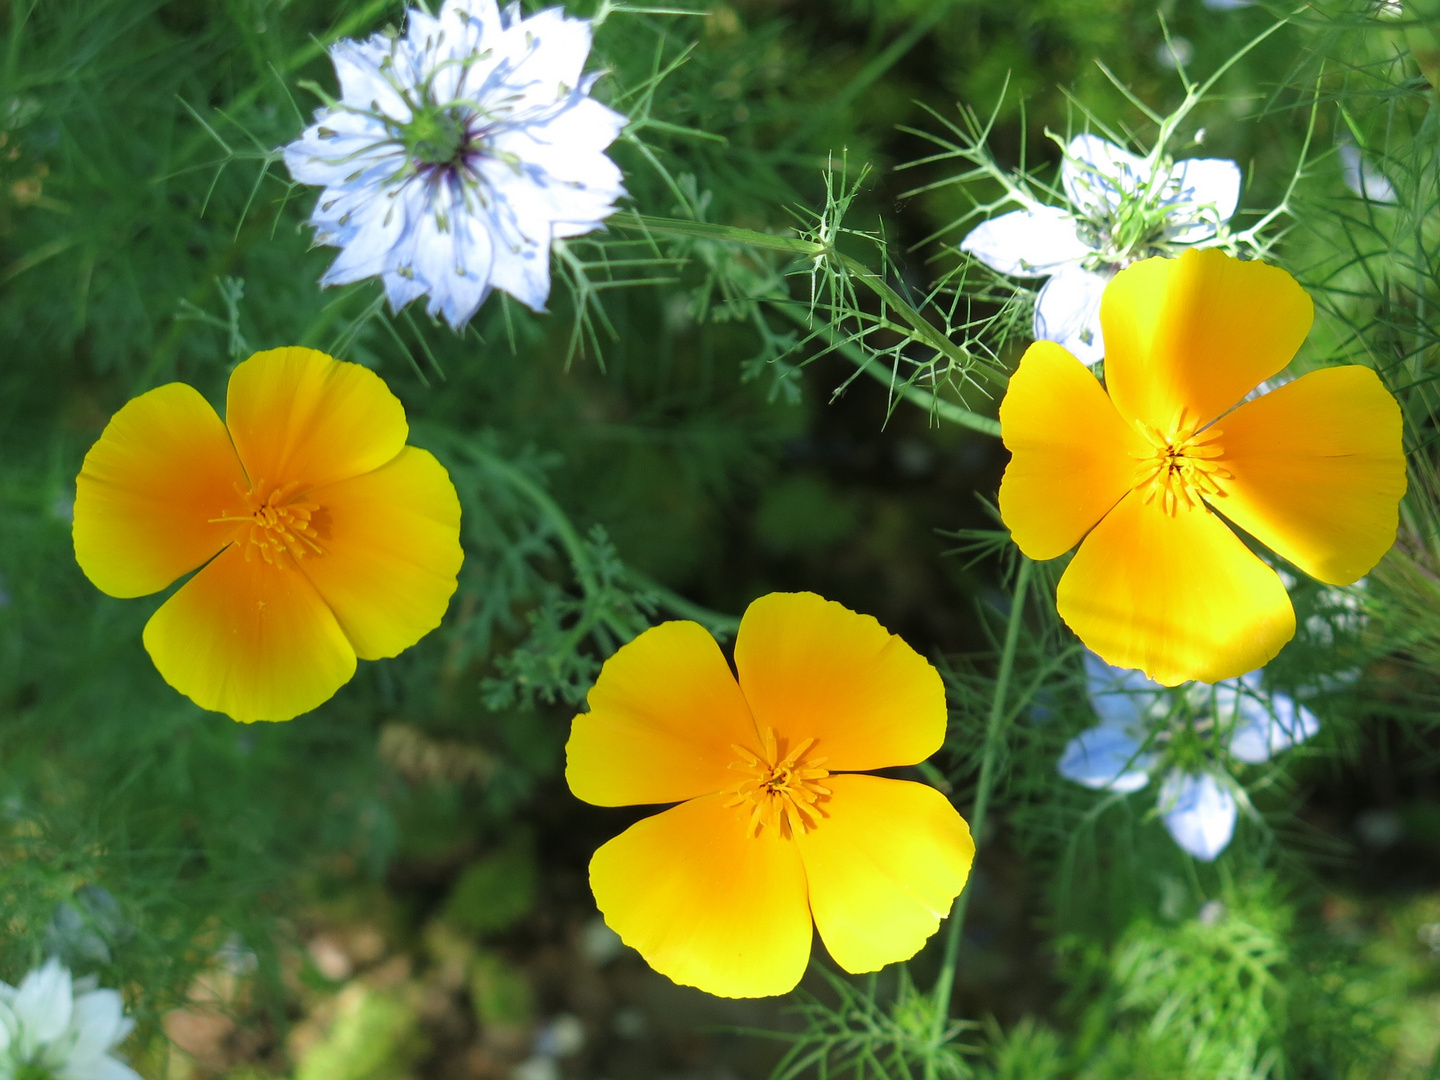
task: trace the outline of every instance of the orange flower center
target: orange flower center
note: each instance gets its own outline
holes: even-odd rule
[[[266,489],[263,479],[248,491],[242,491],[237,483],[236,489],[245,502],[247,512],[241,515],[208,519],[212,522],[234,522],[245,527],[237,531],[236,542],[245,544],[247,562],[258,554],[267,564],[285,568],[287,555],[292,562],[308,556],[317,556],[325,553],[315,526],[315,517],[322,509],[317,503],[295,498],[295,492],[301,486],[298,481],[273,489],[262,498],[259,493]]]
[[[728,767],[749,775],[733,790],[733,797],[724,805],[741,808],[741,817],[747,820],[749,834],[754,838],[765,828],[777,830],[785,838],[814,829],[824,813],[819,804],[832,791],[816,782],[830,775],[823,766],[827,758],[807,759],[806,755],[817,740],[808,737],[782,758],[774,731],[767,728],[762,737],[763,753],[756,754],[738,745],[731,746],[741,757]]]
[[[1136,420],[1136,426],[1150,444],[1150,451],[1134,454],[1139,460],[1134,479],[1134,490],[1142,492],[1146,505],[1158,498],[1165,512],[1173,517],[1181,505],[1192,509],[1201,507],[1203,496],[1220,496],[1224,494],[1219,482],[1234,477],[1218,463],[1224,452],[1218,441],[1224,433],[1213,426],[1198,430],[1196,423],[1186,423],[1184,410],[1168,432]]]

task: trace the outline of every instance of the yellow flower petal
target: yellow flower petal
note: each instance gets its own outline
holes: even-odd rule
[[[1278,575],[1253,554],[1215,513],[1181,504],[1173,516],[1132,492],[1084,540],[1058,585],[1057,606],[1063,619],[1089,648],[1113,666],[1140,669],[1157,682],[1172,686],[1188,680],[1213,682],[1254,671],[1274,657],[1295,632],[1294,610]]]
[[[360,365],[337,361],[315,350],[293,346],[257,353],[236,367],[228,386],[226,423],[253,486],[298,483],[303,492],[379,468],[401,451],[409,434],[402,405],[378,376]]]
[[[313,519],[324,553],[300,558],[299,567],[329,605],[360,659],[396,656],[439,625],[455,589],[463,555],[459,539],[461,505],[445,468],[427,451],[407,446],[389,463],[376,470],[314,491],[308,498],[321,507]]]
[[[947,721],[944,687],[937,670],[900,638],[891,634],[872,617],[860,615],[812,593],[772,593],[753,602],[744,614],[734,650],[740,685],[758,728],[772,730],[790,748],[811,737],[817,740],[807,759],[823,758],[830,771],[864,770],[918,763],[937,751],[943,743]]]
[[[1285,368],[1303,342],[1313,321],[1313,303],[1297,282],[1282,269],[1255,261],[1241,261],[1214,249],[1188,250],[1177,259],[1153,258],[1136,263],[1117,274],[1102,295],[1101,322],[1106,349],[1105,376],[1111,399],[1125,419],[1142,421],[1165,431],[1179,423],[1182,409],[1189,424],[1206,423],[1237,403],[1261,382]]]
[[[975,849],[967,824],[942,794],[922,784],[863,775],[832,776],[823,781],[834,793],[822,806],[826,815],[815,829],[796,836],[809,887],[810,906],[821,937],[834,960],[849,973],[868,972],[914,956],[936,930],[967,881]]]
[[[203,708],[226,713],[237,721],[288,720],[323,703],[355,674],[356,655],[331,611],[302,573],[269,565],[259,558],[246,559],[242,546],[233,545],[221,553],[164,603],[145,626],[144,643],[164,680]]]
[[[1040,340],[1029,347],[1011,380],[1000,410],[1003,442],[1012,455],[998,492],[1001,516],[1020,550],[1037,561],[1054,558],[1071,549],[1134,484],[1136,461],[1131,452],[1147,449],[1142,436],[1118,414],[1099,382],[1082,363],[1057,344]]]
[[[237,496],[235,485],[246,480],[223,423],[202,396],[187,384],[171,383],[138,396],[116,413],[87,455],[76,483],[73,535],[77,561],[88,578],[101,590],[116,597],[136,597],[156,592],[208,560],[228,542],[236,529],[233,523],[212,523]]]
[[[590,882],[600,911],[608,924],[656,970],[677,982],[723,997],[757,997],[786,993],[797,985],[808,963],[812,934],[805,875],[796,846],[770,830],[752,839],[736,809],[724,807],[724,795],[697,798],[639,822],[598,850],[590,863]]]
[[[583,801],[606,806],[674,802],[737,787],[743,777],[728,766],[741,758],[733,746],[757,747],[759,740],[746,703],[714,638],[696,622],[667,622],[647,630],[608,659],[587,698],[589,712],[575,716],[567,748],[566,776],[573,793]]]
[[[1234,477],[1224,482],[1225,496],[1212,504],[1243,529],[1318,580],[1344,585],[1367,573],[1396,540],[1399,501],[1406,489],[1400,406],[1372,370],[1356,365],[1314,371],[1238,408],[1219,422],[1224,466]]]

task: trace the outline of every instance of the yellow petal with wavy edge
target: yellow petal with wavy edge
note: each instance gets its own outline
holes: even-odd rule
[[[228,386],[226,422],[252,485],[300,484],[301,493],[373,470],[396,457],[409,435],[403,407],[377,374],[357,364],[338,361],[314,349],[287,347],[257,353],[236,367]]]
[[[1234,475],[1223,484],[1225,496],[1212,500],[1214,506],[1247,532],[1312,576],[1330,584],[1348,584],[1368,572],[1395,542],[1399,501],[1407,489],[1400,406],[1371,369],[1351,365],[1314,371],[1236,409],[1220,421],[1223,466]]]
[[[1188,250],[1177,259],[1154,258],[1138,262],[1119,272],[1106,289],[1101,301],[1101,324],[1106,348],[1104,376],[1113,402],[1125,419],[1142,421],[1166,432],[1181,422],[1193,426],[1214,419],[1288,364],[1309,332],[1313,319],[1313,302],[1292,276],[1278,267],[1233,258],[1216,249]]]
[[[758,728],[771,730],[791,749],[811,737],[816,741],[807,759],[825,759],[824,767],[832,771],[865,770],[918,763],[937,751],[943,743],[948,718],[943,684],[936,668],[875,620],[811,593],[773,593],[755,600],[744,614],[734,650],[740,686]]]
[[[675,981],[723,997],[759,997],[786,993],[797,985],[808,963],[812,934],[805,875],[796,846],[770,829],[752,839],[736,809],[725,807],[723,794],[692,800],[637,823],[598,850],[590,863],[590,881],[598,907],[608,924],[656,970]]]
[[[354,675],[357,656],[332,613],[306,577],[297,570],[269,565],[257,556],[247,561],[243,548],[235,544],[221,553],[165,602],[145,626],[143,640],[156,667],[169,684],[203,708],[222,712],[241,722],[289,720],[322,704]]]
[[[199,393],[185,384],[171,383],[136,397],[115,414],[88,453],[76,482],[73,537],[77,561],[88,578],[101,590],[115,597],[136,597],[156,592],[213,557],[234,536],[235,523],[211,521],[224,515],[246,479],[222,421]]]
[[[815,829],[796,836],[809,887],[810,905],[819,934],[834,960],[849,973],[868,972],[914,956],[936,930],[967,881],[975,849],[967,824],[942,794],[922,784],[863,775],[832,775],[823,781],[834,794],[821,805],[825,815]]]
[[[1030,345],[1010,381],[999,411],[1003,442],[1012,455],[999,489],[1000,514],[1020,550],[1034,560],[1056,558],[1073,547],[1134,485],[1137,461],[1133,454],[1145,452],[1147,445],[1136,429],[1120,416],[1093,373],[1058,344],[1042,341]]]
[[[311,554],[297,563],[335,615],[360,659],[393,657],[439,626],[456,586],[463,555],[460,543],[460,502],[445,468],[427,451],[407,446],[389,463],[376,470],[314,491],[308,498],[321,508],[311,518],[324,554]]]
[[[1138,669],[1168,687],[1189,680],[1212,682],[1242,675],[1267,664],[1294,635],[1296,619],[1287,592],[1275,572],[1254,555],[1218,516],[1201,507],[1178,506],[1173,516],[1162,509],[1159,500],[1148,503],[1132,492],[1087,536],[1062,577],[1056,594],[1059,613],[1084,644],[1112,666]]]
[[[697,623],[677,621],[654,626],[617,651],[605,664],[587,699],[590,712],[575,716],[566,750],[566,776],[572,792],[583,801],[606,806],[674,802],[736,787],[745,778],[728,766],[742,757],[733,746],[758,749],[759,740],[746,703],[712,635]]]

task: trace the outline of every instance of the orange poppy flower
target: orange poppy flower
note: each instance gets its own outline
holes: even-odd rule
[[[256,354],[236,367],[228,384],[226,421],[188,384],[168,383],[132,400],[115,415],[87,455],[77,481],[73,533],[77,561],[89,579],[106,594],[127,598],[155,593],[196,568],[200,570],[155,612],[143,631],[145,645],[164,680],[201,706],[243,721],[290,719],[323,703],[354,675],[357,658],[393,657],[438,626],[457,584],[461,555],[459,501],[446,471],[430,453],[405,445],[409,433],[402,406],[375,373],[306,348],[282,348]]]
[[[576,716],[567,748],[567,781],[578,798],[601,806],[680,803],[631,827],[596,851],[589,867],[592,890],[607,923],[660,973],[719,996],[752,997],[784,993],[796,987],[808,963],[814,923],[834,960],[849,972],[867,972],[913,956],[935,931],[967,880],[974,849],[967,825],[943,795],[924,784],[857,774],[861,771],[919,763],[942,746],[947,718],[943,683],[933,666],[871,618],[809,593],[773,594],[755,600],[744,615],[735,646],[736,680],[712,636],[695,622],[669,622],[646,631],[607,660],[588,698],[589,712]]]
[[[1321,582],[1346,585],[1368,572],[1394,542],[1406,482],[1400,409],[1373,370],[1359,365],[1319,369],[1242,404],[1247,393],[1285,368],[1311,329],[1313,303],[1284,270],[1210,249],[1138,262],[1117,274],[1101,300],[1105,387],[1076,359],[1055,343],[1037,342],[1025,353],[1000,408],[1003,441],[1012,454],[998,494],[1001,514],[1019,548],[1032,559],[1052,559],[1080,544],[1058,585],[1057,610],[1084,643],[1110,665],[1139,669],[1164,685],[1235,678],[1267,664],[1295,633],[1294,611],[1283,583],[1223,518]]]

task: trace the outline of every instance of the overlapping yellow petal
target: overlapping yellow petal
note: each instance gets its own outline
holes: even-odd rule
[[[1181,507],[1172,515],[1132,491],[1086,537],[1059,583],[1056,601],[1060,615],[1086,645],[1112,666],[1140,669],[1157,682],[1172,686],[1191,679],[1209,682],[1239,676],[1265,665],[1293,637],[1296,619],[1287,592],[1275,572],[1254,555],[1219,517],[1201,507]]]
[[[735,661],[741,687],[757,727],[772,730],[792,745],[814,737],[813,757],[824,757],[829,770],[864,770],[919,763],[943,744],[947,721],[944,688],[937,670],[900,638],[891,634],[875,620],[811,593],[772,593],[753,602],[744,614],[735,647]]]
[[[773,831],[750,837],[736,809],[724,807],[724,795],[697,798],[640,821],[599,849],[590,863],[590,880],[596,902],[608,925],[658,971],[676,981],[723,997],[755,997],[786,993],[797,985],[808,963],[812,934],[805,875],[796,846]]]
[[[808,884],[809,902],[818,931],[833,959],[848,973],[865,973],[914,956],[933,934],[967,881],[975,848],[967,825],[943,794],[922,784],[865,775],[842,775],[826,779],[834,794],[824,805],[825,816],[817,828],[796,837]]]
[[[1257,539],[1318,580],[1344,585],[1367,573],[1395,541],[1399,501],[1406,489],[1400,406],[1370,368],[1349,366],[1317,370],[1241,406],[1221,420],[1224,465],[1234,476],[1224,484],[1225,497],[1214,500],[1215,507]]]
[[[605,806],[673,802],[734,788],[743,778],[728,766],[740,758],[733,746],[757,747],[759,742],[747,705],[723,656],[711,634],[695,622],[667,622],[644,632],[608,659],[587,698],[589,712],[575,717],[567,747],[566,776],[572,791],[584,801]]]
[[[243,547],[233,544],[216,557],[162,605],[146,625],[143,641],[164,680],[203,708],[225,713],[242,722],[288,720],[323,703],[355,674],[356,655],[332,612],[309,581],[298,569],[279,569],[258,558],[246,559]]]
[[[383,467],[314,491],[309,497],[322,508],[315,522],[325,554],[301,560],[299,566],[334,613],[360,659],[391,657],[406,649],[439,625],[454,591],[463,556],[459,540],[460,504],[447,472],[429,452],[408,446]]]
[[[310,348],[288,347],[257,353],[236,367],[228,385],[226,423],[252,485],[298,483],[303,491],[314,489],[379,468],[400,453],[409,434],[403,407],[377,374],[357,364],[341,362]]]
[[[156,592],[210,559],[228,542],[236,526],[216,521],[237,498],[236,484],[244,486],[245,476],[219,416],[197,391],[185,384],[171,383],[136,397],[115,414],[88,453],[76,483],[73,534],[77,562],[90,580],[105,593],[119,597],[136,597]]]
[[[1012,379],[999,411],[1004,444],[1013,455],[1000,485],[999,503],[1002,516],[1020,550],[1034,560],[1052,559],[1071,549],[1134,484],[1137,461],[1133,454],[1147,448],[1139,433],[1122,418],[1091,371],[1059,345],[1040,340],[1029,347]]]
[[[1106,346],[1105,379],[1114,405],[1127,420],[1139,420],[1165,431],[1180,422],[1181,412],[1191,424],[1205,424],[1233,406],[1262,381],[1280,372],[1291,360],[1309,332],[1313,317],[1313,302],[1285,270],[1259,262],[1237,260],[1216,249],[1190,250],[1176,259],[1154,258],[1133,264],[1117,274],[1106,289],[1101,302],[1101,323]]]

